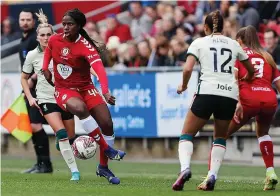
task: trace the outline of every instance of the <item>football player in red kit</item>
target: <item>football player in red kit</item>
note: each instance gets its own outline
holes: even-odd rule
[[[228,130],[228,137],[237,131],[252,118],[256,116],[257,127],[256,132],[263,159],[267,169],[264,190],[274,190],[278,180],[274,170],[273,160],[274,158],[272,138],[268,134],[271,122],[276,111],[277,105],[277,101],[276,94],[272,87],[272,83],[275,83],[277,90],[280,91],[280,74],[274,61],[271,55],[262,48],[259,42],[256,30],[253,26],[249,26],[240,29],[236,36],[238,42],[248,55],[251,62],[255,69],[255,78],[252,82],[248,82],[242,79],[246,76],[247,72],[245,68],[240,62],[236,61],[236,77],[239,81],[239,102],[236,109],[236,112]]]
[[[115,160],[120,160],[125,156],[125,152],[120,151],[113,148],[114,141],[113,122],[108,108],[102,96],[94,86],[91,79],[90,68],[92,67],[99,77],[100,82],[103,95],[109,104],[114,105],[116,99],[109,93],[108,84],[107,76],[102,61],[99,56],[100,48],[96,46],[95,42],[91,39],[83,28],[86,23],[86,17],[79,9],[73,9],[66,12],[63,17],[62,22],[64,33],[53,35],[48,42],[48,46],[45,51],[43,69],[44,74],[49,83],[52,83],[52,76],[48,69],[49,62],[53,58],[53,66],[55,82],[54,84],[56,89],[55,96],[57,104],[63,109],[66,110],[79,117],[85,131],[100,145],[100,163],[95,174],[106,178],[111,184],[119,184],[120,180],[112,172],[108,167],[108,158]],[[104,135],[102,135],[100,129],[96,129],[96,121]]]

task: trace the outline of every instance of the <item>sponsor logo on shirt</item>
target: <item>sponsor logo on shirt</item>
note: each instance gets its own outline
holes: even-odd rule
[[[63,79],[67,79],[72,73],[72,67],[68,66],[69,65],[58,64],[57,66],[57,70],[59,74],[60,74]]]
[[[251,87],[252,89],[252,91],[264,91],[269,92],[272,90],[270,88],[264,87]]]
[[[232,86],[226,85],[228,84],[222,85],[223,84],[218,84],[217,87],[217,89],[222,90],[232,91]]]

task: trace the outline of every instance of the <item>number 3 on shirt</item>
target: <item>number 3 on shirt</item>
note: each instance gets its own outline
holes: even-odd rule
[[[263,76],[263,74],[264,68],[263,70],[264,66],[264,60],[260,58],[253,58],[252,57],[251,62],[254,67],[256,71],[255,72],[255,77],[260,78],[264,77]]]

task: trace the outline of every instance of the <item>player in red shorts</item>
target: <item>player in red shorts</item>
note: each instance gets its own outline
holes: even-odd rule
[[[102,96],[94,86],[91,79],[90,68],[92,67],[99,77],[101,85],[102,92],[107,102],[112,105],[115,105],[115,98],[110,93],[108,87],[108,81],[104,67],[99,55],[99,49],[83,28],[86,23],[86,18],[84,14],[77,9],[73,9],[66,12],[62,20],[63,29],[64,33],[53,35],[48,42],[48,46],[45,51],[43,69],[44,75],[50,84],[52,80],[48,67],[50,60],[53,59],[53,66],[55,81],[55,96],[57,104],[63,109],[66,110],[79,117],[84,129],[100,146],[100,163],[95,174],[105,177],[111,184],[119,184],[120,180],[108,169],[108,158],[115,160],[120,160],[125,156],[125,152],[113,149],[114,139],[113,122],[108,108]],[[96,121],[103,133],[104,137],[101,133],[100,129],[96,129]]]
[[[276,111],[277,105],[277,101],[276,94],[272,87],[272,83],[275,83],[278,91],[280,91],[280,74],[274,61],[271,55],[262,48],[259,42],[256,30],[253,26],[249,26],[240,29],[236,36],[238,42],[248,55],[251,62],[255,69],[255,79],[249,83],[241,79],[246,76],[247,72],[240,62],[236,61],[236,76],[239,80],[239,102],[233,119],[230,125],[228,133],[228,137],[237,131],[252,118],[256,116],[257,127],[256,132],[260,147],[263,159],[267,169],[264,190],[274,190],[278,180],[274,170],[273,160],[274,158],[272,138],[268,134],[271,122]]]

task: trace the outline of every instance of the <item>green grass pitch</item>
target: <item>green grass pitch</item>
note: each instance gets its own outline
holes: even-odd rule
[[[116,162],[112,162],[111,167],[115,174],[121,178],[121,185],[109,185],[106,179],[95,176],[95,171],[97,163],[93,160],[78,161],[78,165],[81,173],[82,178],[80,182],[76,183],[70,182],[70,174],[66,165],[61,157],[53,159],[54,169],[54,174],[22,174],[19,172],[33,164],[33,160],[12,157],[2,156],[1,165],[1,186],[2,196],[87,196],[136,196],[140,195],[147,196],[192,195],[190,196],[203,195],[214,195],[229,196],[236,195],[240,196],[253,195],[280,195],[280,185],[279,190],[267,192],[262,191],[265,172],[264,167],[241,166],[223,165],[219,175],[219,179],[214,192],[204,192],[196,190],[197,185],[202,182],[203,178],[207,172],[207,165],[196,164],[192,166],[193,177],[190,182],[186,183],[184,191],[180,192],[176,192],[172,191],[171,187],[177,176],[179,169],[179,164],[155,163],[137,163],[126,161]]]

